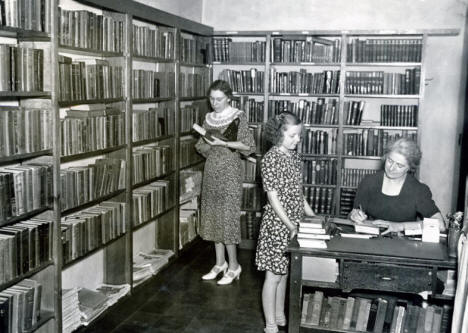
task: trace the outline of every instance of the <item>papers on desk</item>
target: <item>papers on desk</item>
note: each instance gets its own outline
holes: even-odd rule
[[[333,217],[335,218],[330,218],[329,221],[334,223],[337,224],[349,225],[354,227],[354,231],[359,234],[375,235],[379,235],[380,234],[380,230],[378,226],[376,226],[369,222],[357,224],[347,219],[339,218],[337,218]],[[349,235],[345,236],[346,237],[352,237],[350,233],[346,233]],[[364,238],[362,237],[356,236],[358,237],[353,237],[356,238]]]

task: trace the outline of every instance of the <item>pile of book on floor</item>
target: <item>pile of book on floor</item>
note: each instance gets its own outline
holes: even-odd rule
[[[62,289],[62,324],[64,333],[69,333],[81,326],[81,318],[79,308],[78,289],[77,287],[69,289]]]
[[[325,221],[325,217],[319,216],[315,216],[313,217],[305,217],[299,224],[297,239],[300,247],[317,248],[327,248],[326,241],[332,237],[327,233],[327,229]]]
[[[174,255],[173,251],[164,249],[154,249],[148,253],[140,252],[134,260],[133,267],[133,281],[135,286],[141,283],[153,275],[157,274],[163,266],[167,264],[170,257]]]
[[[373,298],[356,295],[352,296],[325,296],[322,291],[316,291],[311,294],[304,294],[301,318],[301,325],[307,327],[318,327],[330,330],[341,330],[378,333],[387,332],[423,332],[432,333],[447,332],[450,320],[450,307],[446,305],[442,307],[433,305],[415,305],[410,301],[392,296],[380,295]]]
[[[87,325],[103,312],[107,307],[107,296],[97,291],[92,290],[85,288],[80,288],[78,291],[79,307],[81,315],[81,320],[83,325]]]
[[[0,332],[25,332],[32,329],[38,322],[40,318],[42,286],[37,281],[29,279],[25,279],[16,284],[0,292]]]

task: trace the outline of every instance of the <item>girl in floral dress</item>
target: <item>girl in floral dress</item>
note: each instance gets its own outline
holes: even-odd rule
[[[265,139],[274,145],[264,156],[261,163],[261,170],[264,189],[267,193],[268,201],[265,207],[262,219],[256,253],[256,264],[259,271],[266,271],[262,294],[262,301],[266,324],[265,332],[270,333],[278,332],[278,325],[282,326],[286,325],[284,306],[289,260],[286,250],[290,240],[297,234],[297,227],[304,214],[311,216],[315,215],[313,211],[303,196],[302,184],[303,174],[303,162],[296,150],[297,145],[301,139],[302,125],[297,116],[289,112],[283,112],[268,121],[265,127]]]

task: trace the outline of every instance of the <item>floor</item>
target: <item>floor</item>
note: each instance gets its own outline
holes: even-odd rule
[[[216,281],[201,281],[201,276],[208,271],[214,263],[214,248],[212,244],[203,241],[199,241],[161,273],[143,286],[138,288],[132,296],[123,300],[107,312],[93,324],[85,329],[81,329],[79,333],[92,333],[96,332],[115,333],[180,332],[215,333],[238,333],[263,332],[264,322],[261,303],[261,290],[263,282],[264,274],[257,271],[254,265],[254,250],[238,250],[238,257],[243,270],[239,280],[228,286],[217,286]]]

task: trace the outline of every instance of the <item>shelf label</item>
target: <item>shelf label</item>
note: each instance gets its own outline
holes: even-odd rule
[[[233,35],[234,34],[238,34],[238,31],[227,31],[226,34]]]

